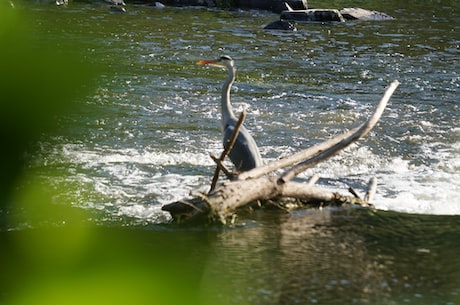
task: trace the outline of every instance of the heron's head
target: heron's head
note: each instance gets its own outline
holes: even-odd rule
[[[233,59],[229,56],[227,55],[223,55],[217,59],[211,60],[203,60],[196,62],[196,64],[203,65],[208,65],[218,67],[222,67],[227,68],[229,69],[234,67],[234,63]]]

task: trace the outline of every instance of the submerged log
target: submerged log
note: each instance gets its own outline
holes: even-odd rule
[[[169,212],[174,220],[179,223],[194,221],[200,221],[226,223],[227,219],[233,215],[237,209],[254,202],[268,200],[279,200],[283,198],[290,198],[317,205],[335,205],[356,204],[364,206],[368,206],[376,187],[376,183],[373,179],[364,200],[355,194],[351,196],[342,195],[337,192],[333,192],[314,186],[314,182],[307,184],[292,181],[297,175],[337,154],[342,150],[366,135],[378,122],[391,96],[400,83],[395,80],[388,88],[380,101],[371,117],[364,123],[343,134],[287,157],[267,164],[242,173],[236,176],[235,180],[227,181],[218,186],[207,194],[196,194],[194,198],[179,201],[163,206],[162,210]],[[286,169],[280,175],[269,175],[280,169]]]

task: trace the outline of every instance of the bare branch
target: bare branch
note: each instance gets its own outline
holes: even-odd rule
[[[234,174],[223,164],[223,160],[222,160],[219,158],[218,158],[212,154],[210,154],[210,156],[216,164],[217,168],[216,167],[217,176],[218,178],[218,172],[219,170],[224,172],[224,173],[230,181],[234,176]],[[215,179],[216,181],[214,184],[214,178],[213,179],[213,185],[210,187],[214,186],[214,188],[211,188],[212,191],[215,188],[215,183],[217,182],[217,178]],[[216,177],[216,173],[215,176],[213,176]]]
[[[326,190],[319,187],[313,186],[309,186],[304,183],[298,182],[294,182],[290,181],[290,182],[284,184],[282,190],[282,196],[300,199],[323,201],[325,202],[332,201],[334,197],[334,193]]]
[[[368,190],[364,198],[365,201],[368,202],[372,201],[372,199],[376,192],[377,186],[377,179],[374,177],[370,179],[368,186]]]
[[[205,196],[199,196],[189,200],[176,202],[163,206],[162,210],[168,211],[176,222],[197,220],[204,221],[214,221],[225,223],[227,217],[233,214],[235,210],[252,202],[259,200],[277,199],[281,196],[299,199],[316,204],[356,204],[369,207],[369,202],[375,192],[375,180],[371,181],[365,200],[351,196],[342,195],[336,192],[332,192],[313,186],[316,178],[312,177],[310,185],[291,181],[294,177],[308,168],[335,155],[341,150],[365,135],[375,126],[395,89],[400,83],[395,80],[386,91],[373,114],[367,122],[343,134],[295,154],[291,156],[252,170],[239,175],[237,180],[228,181],[211,191]],[[272,171],[299,163],[278,177],[266,175]],[[222,153],[221,160],[231,150],[230,144],[227,152]]]
[[[244,121],[246,115],[246,111],[247,110],[243,109],[242,113],[241,113],[236,125],[235,129],[228,143],[226,143],[223,151],[220,156],[219,161],[222,163],[225,159],[225,158],[229,153],[235,143],[236,140],[239,133],[240,128],[242,125]],[[210,190],[210,192],[215,189],[218,179],[221,168],[219,167],[219,163],[215,160],[217,164],[211,185]],[[228,178],[229,174],[226,172],[225,172]]]
[[[349,187],[348,190],[355,198],[360,198],[360,197],[356,191],[351,187]]]
[[[354,142],[368,133],[378,121],[391,96],[399,84],[397,80],[391,83],[378,105],[374,113],[367,122],[343,134],[292,155],[286,158],[271,162],[266,165],[259,167],[243,173],[238,176],[238,179],[244,180],[259,177],[279,169],[287,167],[304,160],[309,161],[303,164],[304,167],[297,168],[292,172],[286,172],[281,181],[288,181],[300,173],[322,161],[335,155],[342,149]],[[326,154],[321,153],[326,151]],[[310,159],[314,157],[316,159]]]
[[[316,174],[312,176],[309,181],[307,185],[308,186],[313,186],[319,179],[321,177],[317,174]]]
[[[280,177],[280,181],[285,182],[290,180],[299,174],[321,162],[337,154],[342,150],[367,134],[376,124],[380,118],[391,96],[399,84],[399,81],[393,81],[387,89],[374,112],[367,122],[364,123],[357,128],[352,129],[356,131],[345,138],[344,134],[339,141],[322,152],[318,153],[316,156],[304,161],[285,173]]]

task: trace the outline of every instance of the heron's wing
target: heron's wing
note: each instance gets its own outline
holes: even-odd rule
[[[240,126],[239,134],[232,149],[229,154],[229,158],[235,166],[238,171],[246,171],[259,166],[263,164],[260,154],[259,150],[255,141],[244,126]],[[235,127],[233,124],[229,124],[225,127],[224,132],[223,141],[224,147],[226,146],[233,134]]]

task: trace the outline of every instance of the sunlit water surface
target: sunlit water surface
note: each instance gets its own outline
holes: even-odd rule
[[[128,226],[127,234],[153,256],[172,247],[183,247],[187,258],[205,266],[198,282],[209,304],[403,304],[457,304],[460,297],[458,246],[460,205],[460,112],[458,100],[460,89],[460,7],[456,1],[401,2],[397,1],[369,1],[367,8],[380,10],[396,17],[395,21],[298,25],[298,32],[266,32],[262,27],[279,16],[267,12],[209,10],[202,8],[167,8],[160,10],[145,6],[128,5],[126,14],[111,13],[105,4],[71,3],[68,7],[16,2],[16,9],[32,12],[31,23],[40,34],[36,42],[56,44],[57,48],[69,47],[101,71],[94,90],[79,102],[81,107],[70,115],[59,118],[59,131],[42,137],[37,154],[30,165],[31,179],[47,189],[55,204],[86,211],[101,228]],[[366,120],[389,83],[396,79],[401,82],[376,128],[366,137],[336,157],[301,175],[305,180],[315,173],[321,175],[320,186],[345,193],[349,185],[362,194],[370,177],[377,177],[379,185],[374,202],[379,212],[332,209],[296,211],[291,214],[263,211],[250,215],[235,227],[216,232],[202,228],[184,229],[164,225],[170,217],[160,210],[162,205],[188,196],[190,191],[207,190],[214,170],[209,153],[220,154],[221,147],[219,98],[225,71],[195,65],[196,60],[214,58],[224,54],[231,55],[236,61],[239,75],[231,93],[236,111],[247,109],[246,124],[267,160],[277,159],[327,139]],[[35,213],[29,213],[4,231],[63,222],[58,213],[52,215],[57,219],[34,219]],[[162,236],[162,227],[176,237],[156,245],[151,236]],[[348,7],[340,1],[326,2],[323,7]],[[209,243],[200,248],[203,239]]]
[[[160,205],[186,197],[191,190],[207,190],[213,170],[213,162],[207,155],[220,153],[220,91],[225,71],[194,65],[196,60],[228,54],[235,58],[239,74],[232,93],[233,103],[238,112],[246,107],[248,113],[246,122],[267,161],[275,159],[310,146],[366,120],[389,83],[397,78],[401,83],[377,127],[364,139],[337,157],[300,176],[307,180],[314,172],[322,176],[319,185],[345,191],[349,185],[362,192],[369,178],[375,176],[379,184],[375,202],[378,209],[428,214],[460,214],[460,137],[458,96],[460,89],[459,44],[460,18],[458,5],[449,3],[429,11],[415,5],[407,8],[389,5],[378,8],[396,17],[396,21],[298,25],[298,32],[269,32],[262,29],[264,25],[276,19],[274,14],[256,11],[224,11],[195,8],[168,8],[160,10],[143,6],[129,6],[127,14],[110,13],[107,6],[74,3],[67,7],[33,6],[38,27],[46,33],[46,39],[82,50],[88,62],[100,64],[104,71],[98,80],[97,90],[81,102],[82,107],[78,113],[62,120],[63,134],[58,137],[44,139],[42,152],[34,166],[51,169],[52,175],[43,174],[56,189],[66,189],[55,200],[81,207],[102,210],[112,217],[125,216],[152,223],[164,222],[168,217],[160,211]]]

